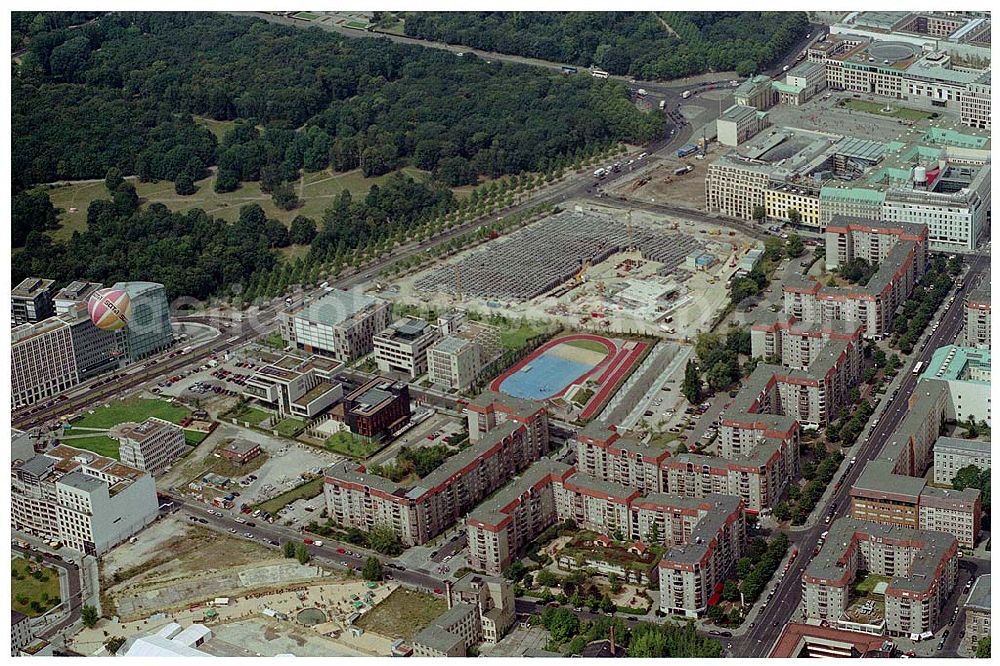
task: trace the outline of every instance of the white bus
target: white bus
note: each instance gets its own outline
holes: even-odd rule
[[[919,361],[921,362],[917,362],[913,369],[912,374],[914,375],[918,375],[923,367],[924,363],[925,362]]]
[[[603,79],[609,79],[609,73],[605,71],[595,68],[591,69],[591,75],[596,78]]]

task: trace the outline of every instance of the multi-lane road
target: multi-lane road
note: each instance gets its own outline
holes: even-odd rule
[[[790,539],[800,554],[777,587],[773,598],[759,614],[754,627],[744,635],[733,640],[734,646],[732,654],[744,657],[765,657],[798,607],[802,597],[802,574],[818,542],[820,536],[829,526],[819,520],[816,525],[808,529],[789,533]],[[825,505],[814,510],[813,516],[824,517],[835,506],[834,520],[847,514],[849,508],[848,493],[867,462],[876,456],[892,436],[907,413],[909,399],[919,378],[912,374],[909,367],[903,367],[901,382],[895,397],[890,400],[874,430],[850,452],[858,460],[848,471],[840,489],[832,495]],[[949,306],[946,302],[939,327],[928,336],[926,344],[913,360],[927,362],[938,347],[952,343],[961,329],[964,315],[964,298],[989,267],[989,256],[971,255],[966,258],[970,265],[962,288],[955,291],[955,301]]]

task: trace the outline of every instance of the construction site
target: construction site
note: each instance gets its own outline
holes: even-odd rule
[[[444,264],[401,279],[382,295],[405,303],[437,307],[457,307],[489,314],[497,312],[560,322],[569,327],[612,333],[654,334],[663,337],[683,339],[708,328],[727,300],[726,282],[737,270],[747,270],[746,257],[755,244],[750,238],[729,228],[642,211],[590,205],[559,212],[530,226],[460,254]]]

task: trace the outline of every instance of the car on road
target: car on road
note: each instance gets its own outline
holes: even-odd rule
[[[251,533],[248,532],[243,534],[243,536],[249,539],[253,539],[254,537],[255,536]]]
[[[234,534],[238,531],[234,528],[230,528],[229,531],[229,532]]]
[[[344,548],[340,547],[341,548],[337,548],[336,551],[339,554],[346,554],[346,550]]]

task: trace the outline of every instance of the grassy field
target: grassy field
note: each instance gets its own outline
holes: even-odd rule
[[[319,222],[333,199],[347,188],[355,197],[365,195],[372,185],[384,182],[390,175],[366,179],[359,170],[335,174],[328,170],[307,174],[293,185],[304,205],[292,211],[286,211],[274,206],[270,195],[261,191],[259,182],[247,182],[234,192],[214,193],[214,175],[194,183],[198,189],[195,194],[188,196],[177,196],[172,182],[141,183],[133,179],[139,198],[146,203],[162,203],[172,210],[183,212],[199,207],[211,215],[232,222],[238,218],[240,206],[258,203],[269,218],[278,219],[288,226],[298,214],[310,217]],[[64,211],[59,216],[61,227],[50,233],[55,240],[67,240],[76,231],[85,231],[87,210],[91,201],[111,198],[101,180],[95,183],[74,184],[50,188],[48,192],[54,206]],[[405,166],[401,173],[422,181],[427,179],[430,173]],[[203,119],[201,122],[217,133],[226,131],[225,123]]]
[[[310,499],[321,495],[323,491],[323,477],[317,477],[306,482],[299,486],[277,496],[256,506],[263,511],[267,511],[273,515],[279,510],[285,506],[299,499]]]
[[[185,442],[191,446],[195,446],[199,444],[207,438],[208,433],[192,430],[184,430]]]
[[[299,419],[291,418],[285,418],[277,423],[274,428],[281,436],[289,438],[294,438],[305,429],[305,422]]]
[[[37,617],[59,603],[60,599],[59,576],[55,569],[30,562],[22,557],[12,558],[11,596],[13,609],[21,612],[31,617]],[[29,573],[32,569],[40,569],[43,573],[43,580],[38,580]],[[32,608],[32,602],[37,604]]]
[[[308,21],[312,21],[320,17],[317,14],[305,11],[301,11],[294,14],[294,18],[303,20]]]
[[[564,343],[569,346],[599,353],[606,356],[607,354],[607,347],[599,342],[592,340],[574,340]]]
[[[63,444],[95,453],[99,455],[119,460],[119,443],[116,439],[103,435],[95,435],[90,436],[77,438],[65,438],[60,440]]]
[[[124,401],[114,401],[107,407],[99,407],[92,413],[85,414],[80,418],[72,422],[73,427],[108,429],[125,422],[135,422],[139,423],[150,417],[157,417],[177,424],[184,418],[190,415],[190,410],[180,405],[157,399],[130,398]]]
[[[513,350],[517,350],[524,347],[528,339],[542,333],[547,329],[547,325],[543,324],[534,324],[525,322],[518,325],[517,328],[506,328],[501,330],[501,343],[504,349]]]
[[[855,99],[843,100],[842,106],[854,110],[884,116],[897,118],[914,121],[918,121],[932,118],[933,114],[930,112],[904,107],[899,107],[889,103],[892,111],[887,113],[883,111],[884,105],[879,103]]]
[[[235,418],[237,421],[250,423],[251,425],[255,426],[271,416],[268,412],[252,407],[245,406],[242,409],[228,413],[225,418]]]
[[[668,448],[671,444],[679,439],[679,434],[668,432],[658,433],[653,435],[649,442],[650,446],[661,448]]]
[[[235,127],[236,121],[220,121],[208,118],[195,116],[194,119],[197,124],[204,126],[210,130],[215,136],[217,140],[221,143],[226,132]]]
[[[359,627],[393,639],[399,638],[410,639],[427,626],[447,609],[446,601],[438,597],[397,587],[386,599],[371,610],[365,613],[356,622]]]
[[[325,448],[333,452],[357,458],[366,458],[378,451],[381,447],[380,443],[375,441],[367,441],[356,437],[350,433],[342,431],[328,438],[324,444]]]

